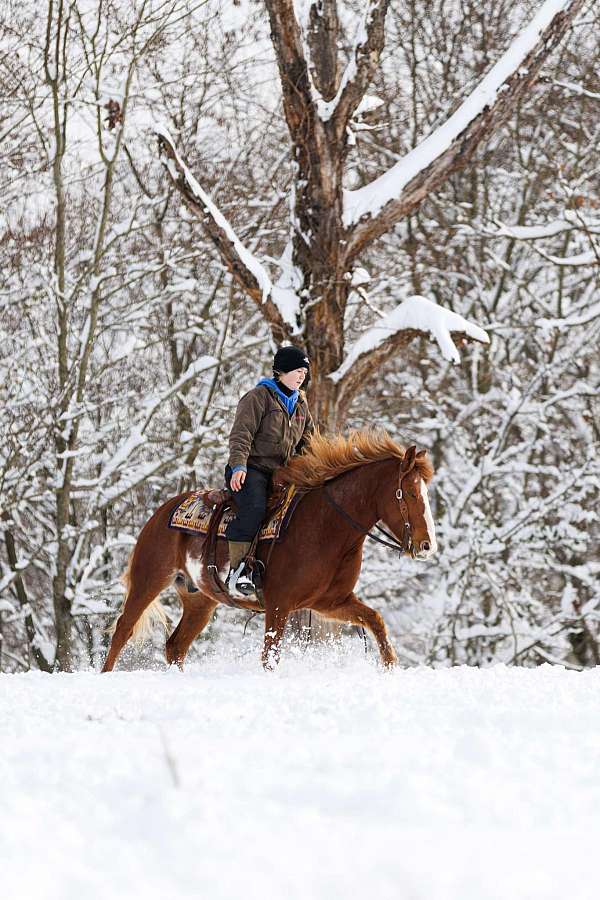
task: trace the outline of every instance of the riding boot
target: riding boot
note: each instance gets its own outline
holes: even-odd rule
[[[250,576],[244,573],[245,561],[245,557],[251,545],[251,542],[228,541],[230,561],[230,570],[226,582],[226,587],[229,593],[233,595],[236,591],[245,596],[252,594],[256,591],[252,580]]]
[[[228,541],[230,567],[236,569],[241,561],[244,559],[249,550],[251,545],[251,541]]]

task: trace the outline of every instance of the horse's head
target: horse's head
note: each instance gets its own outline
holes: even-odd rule
[[[412,446],[406,452],[400,464],[397,484],[392,485],[382,494],[378,504],[380,518],[413,558],[428,559],[438,550],[433,520],[428,498],[427,483],[432,473],[432,467],[426,459],[426,451],[422,450],[417,453],[416,447]]]

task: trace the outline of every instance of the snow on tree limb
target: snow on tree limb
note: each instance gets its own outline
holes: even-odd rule
[[[173,139],[164,126],[155,126],[155,132],[158,136],[160,157],[186,205],[201,222],[207,235],[212,241],[236,282],[255,302],[270,325],[276,339],[283,340],[298,330],[299,299],[291,290],[274,286],[265,267],[242,243],[230,224],[199,184],[177,152]]]
[[[510,225],[499,223],[497,227],[484,229],[484,234],[495,237],[506,237],[521,240],[532,241],[555,236],[562,233],[578,230],[592,234],[600,234],[600,220],[587,221],[581,216],[570,211],[566,211],[563,218],[546,223],[531,225]]]
[[[105,483],[110,482],[114,474],[119,472],[123,464],[131,459],[139,448],[145,445],[148,441],[147,431],[151,422],[158,411],[169,399],[173,397],[184,387],[194,380],[202,373],[214,368],[219,365],[219,359],[208,355],[196,358],[177,381],[157,393],[153,392],[146,397],[141,405],[141,416],[139,421],[132,423],[124,440],[115,449],[111,457],[105,461],[99,474],[91,479],[78,479],[73,485],[78,489],[100,489]]]
[[[549,261],[556,265],[565,267],[574,266],[581,266],[600,265],[600,253],[593,250],[583,252],[567,257],[562,257],[548,254],[537,247],[537,252]]]
[[[536,325],[541,328],[553,328],[564,329],[570,327],[574,327],[591,324],[600,318],[600,301],[582,309],[578,309],[561,318],[541,318],[536,321]]]
[[[345,222],[349,226],[357,222],[364,215],[376,215],[386,203],[397,198],[408,183],[450,146],[453,141],[462,134],[470,123],[495,101],[500,90],[510,77],[516,73],[539,43],[541,36],[568,4],[568,0],[546,0],[542,8],[527,27],[517,36],[503,56],[492,68],[470,95],[446,121],[390,169],[370,184],[356,190],[346,192],[345,203]]]
[[[219,361],[216,357],[205,355],[195,359],[182,374],[176,382],[168,386],[158,394],[147,397],[143,404],[143,420],[139,426],[140,436],[143,436],[157,411],[166,401],[177,394],[181,389],[194,380],[202,373],[219,365]]]
[[[591,91],[584,88],[581,85],[570,82],[566,82],[557,80],[552,80],[552,84],[565,89],[571,93],[590,98],[600,100],[600,93]]]
[[[562,38],[583,5],[584,0],[545,0],[540,10],[527,27],[522,30],[505,53],[471,94],[448,120],[389,170],[369,184],[359,189],[345,192],[344,220],[347,227],[355,229],[350,244],[350,256],[354,257],[369,243],[389,230],[397,222],[419,206],[426,196],[469,160],[482,140],[502,124],[535,81],[543,63]]]
[[[436,340],[443,358],[457,364],[461,358],[452,336],[488,344],[490,338],[483,329],[451,311],[424,297],[415,295],[408,298],[364,333],[349,350],[341,366],[328,377],[339,386],[343,394],[354,384],[363,380],[403,345],[419,334],[428,334]]]
[[[520,241],[528,241],[534,244],[533,248],[541,257],[558,266],[581,266],[600,265],[600,250],[593,236],[600,235],[600,220],[596,219],[587,221],[581,214],[567,210],[562,218],[545,224],[527,225],[510,225],[500,224],[495,228],[485,228],[482,233],[491,237],[503,237]],[[535,246],[535,242],[561,234],[574,231],[580,232],[587,236],[593,248],[591,249],[567,256],[560,256],[548,253],[539,247]]]

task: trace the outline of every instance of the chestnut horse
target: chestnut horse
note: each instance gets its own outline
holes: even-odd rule
[[[310,609],[327,618],[368,628],[376,639],[384,665],[391,666],[397,661],[382,616],[362,602],[353,591],[360,571],[365,537],[380,520],[387,526],[396,548],[417,558],[428,558],[437,548],[426,487],[434,471],[424,451],[405,450],[380,429],[326,437],[314,433],[304,452],[277,473],[277,480],[309,491],[300,501],[285,534],[274,546],[263,579],[265,610],[265,634],[262,659],[266,669],[278,662],[280,644],[287,619],[294,610]],[[208,624],[220,600],[205,577],[201,557],[204,538],[168,528],[170,514],[186,495],[180,495],[165,502],[145,524],[132,554],[125,578],[127,592],[122,612],[118,618],[103,671],[111,671],[128,639],[146,630],[153,618],[167,619],[157,598],[162,591],[174,584],[184,608],[181,620],[166,642],[166,659],[181,666],[192,642]],[[228,550],[227,540],[217,540],[217,561],[219,572],[227,572]],[[264,560],[268,555],[268,542],[259,542],[256,558]],[[249,599],[239,604],[249,610],[260,610],[256,601]],[[188,593],[189,580],[199,589]]]

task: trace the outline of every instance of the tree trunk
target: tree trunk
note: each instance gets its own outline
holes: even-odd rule
[[[24,615],[24,622],[29,650],[29,654],[33,656],[35,662],[39,669],[46,672],[52,671],[52,665],[45,657],[39,646],[36,630],[23,578],[17,569],[18,559],[13,534],[8,526],[9,520],[8,514],[4,512],[1,516],[7,524],[4,535],[7,557],[10,567],[17,573],[15,579],[15,588],[18,600]]]

